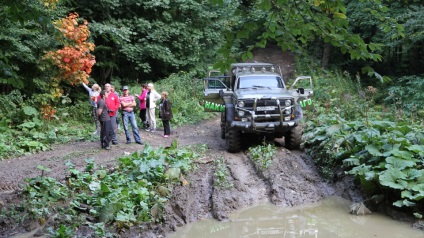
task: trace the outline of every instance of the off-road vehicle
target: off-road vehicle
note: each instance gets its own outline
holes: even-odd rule
[[[211,71],[208,78],[204,79],[204,89],[205,109],[215,111],[221,111],[221,138],[226,140],[226,149],[230,152],[238,152],[242,149],[243,139],[248,137],[253,134],[257,138],[263,138],[272,139],[284,137],[285,145],[288,149],[298,149],[301,143],[302,131],[299,126],[299,121],[303,116],[303,112],[302,107],[313,104],[311,98],[313,93],[312,88],[312,80],[310,76],[302,76],[297,78],[288,90],[282,77],[281,68],[269,63],[237,63],[231,65],[230,71],[225,75],[216,75],[216,71]]]

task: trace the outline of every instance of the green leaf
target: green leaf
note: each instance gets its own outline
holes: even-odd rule
[[[385,167],[388,168],[396,168],[400,170],[404,170],[403,169],[412,167],[416,166],[416,163],[414,161],[408,160],[392,156],[388,157],[385,160],[387,163]]]
[[[89,185],[89,189],[92,191],[95,191],[100,189],[101,187],[100,182],[96,181],[92,181]]]
[[[173,140],[171,144],[171,149],[175,149],[174,150],[178,148],[178,140],[177,139],[173,139]]]
[[[345,164],[345,166],[349,166],[358,165],[360,164],[359,159],[355,158],[350,158],[343,160],[343,164]]]
[[[416,204],[405,199],[403,200],[399,200],[393,203],[394,206],[401,207],[405,206],[410,207],[415,205]]]
[[[334,18],[345,19],[347,18],[345,14],[341,13],[335,13],[333,14]]]
[[[334,124],[336,125],[332,125],[326,129],[326,134],[327,136],[331,136],[334,135],[334,134],[339,132],[341,128],[341,125],[339,124]]]
[[[419,154],[420,157],[424,157],[424,145],[412,145],[408,147],[407,148],[407,149],[415,153]]]
[[[165,178],[172,180],[175,179],[179,179],[180,173],[181,173],[181,169],[179,168],[169,168],[165,173]]]
[[[37,116],[39,114],[37,110],[33,107],[29,106],[25,106],[23,109],[23,110],[25,114],[25,115],[32,116]]]
[[[405,189],[408,185],[406,181],[403,180],[406,179],[406,175],[396,168],[390,168],[385,171],[381,172],[379,176],[379,181],[381,185],[396,189]]]
[[[100,184],[100,188],[103,193],[110,193],[111,192],[109,188],[106,183],[102,182]]]
[[[381,156],[383,155],[376,146],[371,144],[372,145],[367,145],[365,148],[371,155],[376,156]]]
[[[52,171],[51,170],[51,169],[41,165],[38,165],[36,168],[43,171],[48,172]]]
[[[26,121],[28,122],[25,122],[20,125],[19,126],[19,127],[24,128],[28,128],[30,129],[35,127],[36,126],[35,122],[31,121]]]

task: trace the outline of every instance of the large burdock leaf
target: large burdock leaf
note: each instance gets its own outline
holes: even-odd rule
[[[391,151],[393,155],[399,157],[403,159],[411,159],[413,158],[413,154],[411,152],[403,150],[399,150],[397,149],[392,151]]]
[[[387,168],[396,168],[402,170],[406,168],[414,167],[416,166],[416,162],[411,160],[408,160],[392,156],[388,157],[384,160],[388,163],[384,166]]]
[[[413,151],[413,152],[418,154],[422,157],[424,157],[424,145],[412,145],[406,148],[409,149],[407,150]]]
[[[397,189],[404,189],[407,187],[408,183],[403,179],[406,179],[406,175],[403,172],[396,168],[390,168],[382,172],[379,176],[379,180],[381,185]]]
[[[381,156],[383,155],[375,146],[371,144],[372,145],[367,145],[365,148],[371,155],[376,156]]]

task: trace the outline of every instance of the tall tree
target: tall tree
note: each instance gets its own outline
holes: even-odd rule
[[[381,61],[382,57],[377,51],[381,49],[382,44],[378,42],[366,42],[359,34],[355,34],[350,31],[346,5],[344,0],[279,0],[275,1],[267,0],[242,1],[235,14],[242,21],[235,24],[233,28],[226,32],[227,38],[227,42],[221,50],[230,60],[224,60],[216,65],[222,67],[227,67],[231,60],[241,55],[237,54],[231,54],[234,40],[246,39],[250,39],[251,44],[246,46],[240,57],[244,60],[252,57],[251,50],[255,47],[264,47],[270,42],[277,44],[284,50],[301,51],[306,46],[311,43],[315,43],[319,40],[323,41],[325,47],[331,46],[338,49],[343,54],[348,54],[351,59]],[[380,0],[362,0],[361,3],[367,4],[363,11],[373,16],[380,21],[378,25],[380,30],[391,34],[395,38],[403,35],[403,27],[394,20],[384,15],[388,8],[382,4]],[[370,67],[366,67],[363,71],[371,74],[375,73]],[[394,27],[395,31],[391,31]]]
[[[0,93],[7,93],[14,89],[19,89],[30,95],[34,92],[34,88],[38,88],[41,84],[37,84],[37,78],[42,77],[42,73],[39,69],[39,61],[47,50],[53,49],[56,45],[55,30],[51,22],[65,12],[61,6],[55,4],[55,1],[50,2],[46,2],[39,0],[24,0],[20,1],[4,0],[0,6],[0,19],[2,23],[0,26]]]
[[[141,1],[135,0],[120,1],[116,0],[94,1],[88,1],[76,0],[74,5],[81,16],[92,22],[91,27],[97,48],[95,53],[97,61],[98,70],[94,69],[95,76],[101,83],[111,80],[111,75],[126,80],[134,80],[138,78],[143,81],[158,79],[180,70],[187,70],[192,68],[203,61],[211,61],[220,42],[220,31],[225,20],[223,6],[212,6],[207,0],[185,0],[181,1],[171,0],[158,1],[154,0]]]

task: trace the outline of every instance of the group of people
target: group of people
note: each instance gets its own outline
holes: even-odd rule
[[[91,88],[83,83],[84,88],[89,92],[90,98],[90,104],[92,108],[92,114],[96,127],[94,134],[100,134],[101,147],[107,150],[111,150],[110,143],[118,144],[116,133],[119,124],[119,110],[121,110],[123,125],[126,137],[126,144],[132,143],[129,128],[129,123],[131,124],[133,137],[137,144],[143,145],[140,135],[135,116],[134,109],[137,104],[135,98],[139,99],[139,116],[145,130],[152,133],[156,132],[156,107],[159,106],[159,116],[163,122],[164,130],[164,138],[170,137],[170,121],[173,117],[172,113],[171,104],[168,98],[168,93],[164,91],[160,95],[155,89],[152,83],[142,85],[142,91],[140,95],[135,94],[135,97],[129,94],[129,86],[122,87],[122,96],[119,96],[114,87],[110,84],[105,84],[105,90],[101,90],[101,87],[97,84],[93,84]]]

